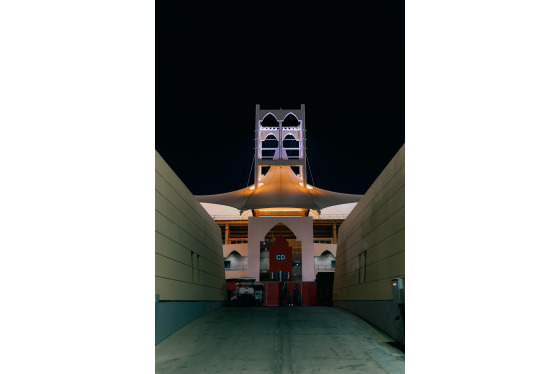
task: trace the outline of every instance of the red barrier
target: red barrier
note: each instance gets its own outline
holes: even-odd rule
[[[263,297],[264,301],[263,300],[263,305],[268,306],[276,306],[280,305],[281,291],[281,282],[261,282],[265,285],[265,289]]]
[[[228,291],[232,291],[236,290],[236,285],[239,281],[238,279],[234,279],[232,280],[226,280],[226,288]]]
[[[302,298],[302,305],[317,305],[316,283],[314,282],[302,282],[302,292],[301,290]]]
[[[264,284],[265,292],[263,296],[263,305],[268,306],[277,306],[281,305],[281,290],[284,284],[285,283],[288,287],[289,293],[293,294],[296,283],[298,285],[301,303],[301,305],[317,305],[316,285],[315,282],[262,282]]]

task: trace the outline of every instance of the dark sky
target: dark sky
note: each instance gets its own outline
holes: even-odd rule
[[[324,9],[290,15],[267,12],[260,17],[235,17],[223,9],[216,13],[191,9],[186,5],[156,2],[156,106],[155,147],[194,195],[226,192],[247,186],[254,150],[255,104],[260,104],[262,109],[298,109],[302,102],[306,107],[307,149],[311,172],[308,180],[319,188],[346,193],[365,193],[382,170],[404,143],[404,2],[394,1],[374,8]]]

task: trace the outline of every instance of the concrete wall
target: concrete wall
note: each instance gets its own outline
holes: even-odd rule
[[[226,280],[227,279],[243,277],[247,276],[247,266],[248,260],[247,256],[248,252],[248,243],[241,243],[239,244],[227,244],[223,245],[223,251],[224,261],[231,261],[231,269],[225,271]],[[246,268],[242,270],[232,270],[240,266],[244,266]],[[240,254],[241,258],[233,253],[234,251]]]
[[[334,269],[331,269],[331,261],[336,259],[337,248],[337,244],[314,243],[314,251],[315,279],[318,272],[334,272]],[[326,256],[321,255],[326,251],[332,253]]]
[[[224,244],[223,247],[223,254],[224,258],[228,256],[234,251],[238,252],[241,256],[246,257],[248,256],[248,243],[241,243],[237,244]]]
[[[226,279],[228,279],[244,277],[248,276],[247,274],[247,270],[228,270],[230,271],[226,271]]]
[[[337,244],[316,243],[313,244],[314,248],[314,256],[321,256],[322,252],[328,251],[332,253],[336,258],[337,254]]]
[[[345,308],[365,318],[399,342],[404,343],[404,336],[402,322],[393,320],[398,314],[398,307],[392,301],[391,279],[405,276],[405,168],[404,145],[386,167],[340,227],[336,259],[336,265],[333,292],[333,305]]]
[[[219,227],[157,152],[155,158],[155,287],[156,299],[156,344],[175,331],[201,314],[226,304],[226,291],[221,232]]]

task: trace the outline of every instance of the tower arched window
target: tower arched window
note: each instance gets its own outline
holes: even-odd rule
[[[278,127],[279,125],[278,121],[274,116],[273,114],[269,113],[264,118],[261,123],[261,126],[266,127]]]
[[[296,159],[300,157],[299,148],[299,143],[296,139],[293,134],[289,134],[284,138],[283,143],[283,148],[285,149],[287,158],[290,159]]]
[[[277,139],[274,135],[270,134],[269,134],[262,143],[261,157],[264,158],[270,159],[274,157],[277,148],[279,143]]]
[[[262,148],[278,148],[278,141],[276,137],[274,135],[270,134],[269,134],[262,143]]]
[[[282,124],[283,127],[296,127],[300,125],[299,121],[293,113],[291,113],[287,115],[283,121]]]
[[[290,134],[289,134],[283,138],[283,147],[286,148],[299,148],[299,141],[297,141],[294,135]]]

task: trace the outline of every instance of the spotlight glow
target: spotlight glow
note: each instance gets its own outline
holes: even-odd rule
[[[258,183],[258,187],[261,187],[265,184],[262,182],[260,183]],[[254,190],[255,189],[255,185],[251,185],[253,186],[249,187],[250,190]]]

